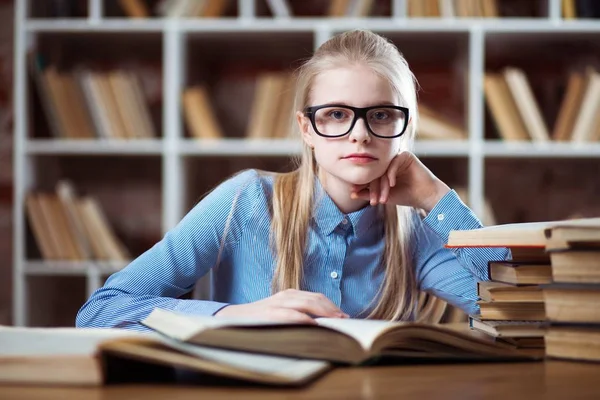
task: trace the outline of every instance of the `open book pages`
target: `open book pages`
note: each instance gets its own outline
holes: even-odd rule
[[[571,220],[521,223],[497,225],[469,230],[454,230],[450,232],[446,247],[521,247],[525,246],[532,247],[541,247],[545,248],[547,241],[547,232],[555,227],[579,227],[600,228],[600,218],[585,218]]]
[[[182,342],[258,353],[273,354],[310,359],[319,359],[342,363],[355,364],[366,363],[381,357],[393,356],[407,358],[480,359],[499,358],[524,358],[513,347],[480,336],[471,331],[465,322],[458,330],[456,326],[433,325],[410,322],[395,322],[372,320],[316,318],[316,324],[282,323],[270,321],[261,321],[245,318],[228,318],[185,315],[157,308],[140,323],[159,333]]]
[[[0,383],[83,385],[103,385],[110,379],[126,382],[133,377],[108,377],[104,362],[110,357],[113,364],[121,360],[135,361],[140,365],[175,367],[218,376],[265,384],[282,385],[299,385],[307,382],[327,371],[331,366],[329,362],[249,353],[206,347],[184,343],[156,333],[143,333],[116,329],[32,328],[0,327]],[[150,371],[165,372],[158,368]],[[124,368],[112,369],[122,372]]]

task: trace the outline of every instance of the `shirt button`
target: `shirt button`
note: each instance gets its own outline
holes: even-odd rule
[[[330,278],[337,279],[338,277],[338,273],[336,271],[332,271],[334,272],[331,272],[330,276],[332,277]]]
[[[445,214],[438,214],[437,217],[438,221],[443,221],[445,216],[443,215]]]
[[[348,223],[348,219],[346,218],[345,217],[342,221],[342,224],[346,225]]]

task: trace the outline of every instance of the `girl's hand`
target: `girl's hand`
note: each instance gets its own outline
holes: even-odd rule
[[[252,303],[226,306],[217,312],[214,316],[225,316],[254,317],[258,319],[278,321],[289,321],[298,322],[315,323],[313,317],[348,318],[349,316],[344,313],[323,294],[305,291],[291,289],[287,289],[267,298]]]
[[[405,151],[400,153],[393,159],[384,175],[366,185],[353,185],[351,195],[352,199],[362,199],[370,201],[371,205],[391,203],[398,205],[420,208],[429,213],[441,198],[450,191],[449,187],[439,179],[411,152]]]

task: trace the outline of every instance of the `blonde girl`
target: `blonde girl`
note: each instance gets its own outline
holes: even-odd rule
[[[138,322],[156,307],[194,315],[242,316],[262,319],[313,323],[316,317],[412,320],[419,318],[419,292],[428,292],[471,314],[478,314],[476,281],[487,280],[487,261],[505,259],[509,253],[504,249],[444,249],[450,230],[482,227],[479,220],[450,187],[440,180],[412,153],[418,116],[415,77],[398,49],[384,37],[363,29],[341,33],[324,43],[298,71],[294,123],[304,147],[297,168],[291,173],[276,174],[253,170],[245,170],[219,184],[171,230],[160,241],[107,280],[78,311],[76,326],[143,328]],[[178,299],[213,269],[213,294],[210,300]]]

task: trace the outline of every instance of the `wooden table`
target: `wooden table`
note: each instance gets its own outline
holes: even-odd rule
[[[320,378],[306,387],[287,389],[264,387],[234,386],[168,385],[155,384],[143,385],[120,385],[97,388],[44,388],[0,386],[0,399],[58,399],[105,400],[135,399],[146,400],[165,398],[176,400],[191,399],[195,400],[240,398],[247,399],[374,399],[381,398],[404,399],[501,399],[506,400],[521,399],[600,399],[600,364],[549,360],[545,362],[420,365],[390,366],[375,366],[363,368],[339,368]]]

